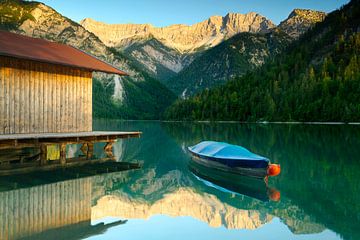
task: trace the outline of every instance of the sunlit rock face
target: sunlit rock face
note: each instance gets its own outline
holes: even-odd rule
[[[255,229],[272,220],[272,216],[255,210],[246,210],[238,209],[220,201],[216,196],[204,193],[201,194],[189,188],[182,188],[172,193],[167,194],[161,199],[152,204],[142,201],[135,200],[123,195],[111,195],[102,197],[97,201],[96,205],[92,207],[92,220],[95,220],[110,216],[115,217],[119,217],[129,219],[149,219],[152,215],[161,214],[175,217],[180,216],[190,216],[206,223],[213,227],[218,227],[223,226],[229,229]]]
[[[326,16],[326,13],[318,11],[309,10],[303,9],[294,9],[290,14],[287,19],[280,23],[281,24],[277,27],[280,29],[285,32],[290,36],[295,39],[297,38],[302,34],[306,32],[306,31],[317,23],[323,21]]]
[[[251,32],[255,33],[259,32],[263,33],[276,26],[264,17],[258,14],[252,12],[247,14],[230,13],[224,17],[218,16],[213,16],[204,21],[191,26],[179,24],[158,28],[150,24],[108,24],[100,22],[87,18],[79,23],[88,30],[100,38],[107,46],[117,48],[136,59],[150,74],[161,80],[166,80],[175,75],[190,64],[197,57],[198,53],[215,46],[227,39],[241,32]]]
[[[265,32],[276,26],[271,21],[256,13],[252,12],[247,14],[230,13],[224,17],[218,16],[212,16],[209,19],[191,26],[181,24],[173,25],[166,27],[157,28],[149,24],[108,24],[100,22],[87,18],[81,21],[81,25],[98,36],[107,46],[119,46],[126,47],[133,42],[133,39],[145,38],[152,36],[160,41],[165,45],[183,53],[195,51],[201,48],[213,47],[225,39],[231,37],[240,32]]]

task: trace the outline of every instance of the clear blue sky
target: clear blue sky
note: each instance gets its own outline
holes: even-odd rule
[[[230,12],[246,13],[252,11],[257,12],[270,19],[277,24],[282,20],[286,18],[291,11],[295,8],[302,8],[318,10],[330,12],[338,8],[350,0],[95,0],[38,0],[52,7],[62,14],[76,21],[79,21],[84,18],[89,17],[99,21],[110,23],[150,23],[156,26],[168,26],[166,25],[181,23],[190,25],[204,20],[213,15],[219,15],[223,16]]]

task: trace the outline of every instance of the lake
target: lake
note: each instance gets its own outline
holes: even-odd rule
[[[119,161],[141,163],[142,168],[87,176],[76,173],[76,177],[59,177],[68,174],[63,171],[0,178],[0,229],[2,238],[21,239],[204,239],[360,239],[359,223],[360,219],[360,126],[350,125],[259,124],[219,123],[198,123],[96,120],[93,128],[97,130],[139,130],[143,132],[141,139],[129,139],[118,141],[114,146],[114,153]],[[262,181],[230,177],[200,167],[193,164],[185,148],[204,140],[223,141],[243,146],[255,153],[268,157],[272,162],[281,164],[281,175],[269,179],[267,187]],[[79,154],[79,146],[74,145],[67,148],[67,154],[71,156]],[[95,146],[95,153],[101,154],[102,144]]]

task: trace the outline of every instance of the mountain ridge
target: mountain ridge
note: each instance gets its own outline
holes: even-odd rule
[[[166,27],[156,27],[150,24],[108,24],[96,21],[90,18],[86,18],[80,21],[80,24],[88,30],[96,35],[107,45],[113,47],[126,47],[122,41],[136,36],[142,36],[146,37],[152,35],[165,45],[183,53],[187,53],[197,51],[197,49],[215,46],[225,38],[228,38],[240,32],[265,32],[275,26],[272,22],[259,14],[251,12],[246,14],[234,13],[229,13],[225,16],[213,16],[201,22],[192,25],[178,24],[170,25]]]
[[[302,9],[295,9],[289,14],[288,18],[283,21],[276,27],[270,29],[268,33],[240,33],[224,41],[220,44],[206,51],[172,78],[163,83],[178,95],[184,98],[191,96],[202,90],[220,85],[237,76],[241,76],[259,67],[271,58],[278,54],[287,47],[290,43],[298,38],[317,23],[323,20],[325,13],[317,11]]]
[[[184,79],[178,80],[185,83],[176,83],[176,79],[183,78],[180,76],[186,76],[185,72],[189,70],[189,66],[199,57],[204,59],[203,54],[209,56],[206,51],[211,51],[222,43],[234,37],[239,34],[246,33],[265,34],[279,29],[295,39],[302,34],[316,22],[320,21],[326,13],[311,10],[301,9],[294,9],[286,20],[277,26],[265,17],[255,12],[250,12],[245,14],[235,13],[229,13],[224,16],[212,16],[205,20],[191,25],[179,24],[175,24],[164,27],[156,27],[150,24],[108,24],[88,18],[84,19],[80,22],[85,28],[92,32],[108,45],[126,53],[139,63],[138,66],[152,76],[158,79],[177,94],[185,93],[184,91],[195,82],[198,89],[201,80],[191,79],[186,83]],[[250,67],[242,66],[242,70],[233,72],[229,70],[229,74],[222,75],[219,80],[216,76],[214,80],[215,85],[224,82],[223,79],[233,75],[239,71],[242,75],[249,69],[253,69],[254,64],[249,63]],[[255,59],[255,62],[264,62],[264,57],[259,55],[259,59]],[[206,78],[210,78],[211,72],[205,72]],[[179,85],[184,85],[183,89],[177,89]],[[226,61],[226,59],[219,59],[219,61]],[[206,58],[204,62],[210,61]],[[189,93],[194,92],[190,89]],[[156,40],[156,46],[153,45]],[[266,56],[270,53],[264,53]]]
[[[247,14],[230,13],[225,16],[212,16],[201,22],[191,25],[179,24],[175,24],[165,27],[156,27],[150,24],[108,24],[88,18],[81,20],[80,24],[88,30],[98,36],[107,46],[112,47],[124,52],[138,62],[138,66],[152,76],[164,83],[190,64],[198,56],[208,49],[217,45],[240,32],[266,32],[270,29],[275,26],[272,22],[259,14],[251,12]],[[154,41],[158,41],[155,48]]]

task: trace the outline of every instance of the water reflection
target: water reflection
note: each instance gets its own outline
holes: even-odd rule
[[[202,182],[206,185],[217,189],[221,191],[230,193],[243,195],[263,201],[266,201],[270,200],[275,201],[280,201],[280,192],[277,190],[268,186],[267,179],[261,179],[221,171],[211,168],[206,167],[193,161],[189,161],[189,167],[190,171],[196,176],[198,180]]]
[[[360,132],[358,126],[288,125],[269,125],[212,123],[195,123],[119,122],[106,122],[106,129],[122,129],[133,130],[144,129],[144,134],[139,145],[132,140],[125,143],[124,149],[143,162],[145,166],[142,170],[131,177],[131,181],[124,188],[115,190],[112,195],[118,197],[125,195],[135,202],[151,206],[174,194],[184,193],[184,188],[196,192],[206,200],[209,194],[220,202],[236,209],[257,211],[259,216],[275,216],[280,218],[294,234],[306,234],[322,232],[326,229],[330,229],[346,239],[360,239],[356,224],[360,219],[359,213],[360,187],[357,176],[360,172],[360,166],[358,157],[360,153]],[[282,175],[271,179],[268,184],[281,192],[281,200],[277,202],[262,202],[250,197],[234,195],[205,185],[194,176],[188,169],[189,157],[186,152],[186,146],[192,145],[203,140],[223,141],[244,146],[252,151],[269,158],[276,163],[280,163],[282,167]],[[187,209],[187,198],[182,201]],[[129,155],[123,154],[125,160]],[[224,226],[232,225],[223,222]]]
[[[142,162],[142,169],[98,175],[79,179],[48,181],[53,177],[42,175],[35,178],[26,178],[34,184],[30,186],[11,185],[15,181],[19,182],[19,176],[12,179],[0,179],[0,212],[1,216],[0,229],[2,235],[7,228],[7,236],[16,239],[24,237],[50,239],[53,235],[60,239],[81,239],[96,235],[100,238],[114,238],[120,235],[127,239],[154,234],[160,238],[164,233],[164,224],[176,223],[171,236],[179,229],[189,228],[193,235],[208,233],[208,238],[212,237],[225,238],[236,233],[238,238],[266,237],[270,234],[295,239],[299,236],[305,239],[360,239],[357,224],[360,220],[359,212],[360,208],[360,186],[357,177],[360,172],[359,156],[360,152],[360,134],[357,126],[270,125],[218,124],[200,123],[196,124],[176,123],[101,121],[95,122],[94,127],[100,130],[140,130],[144,133],[141,139],[133,139],[117,142],[114,147],[118,162]],[[190,157],[186,151],[186,146],[192,145],[202,140],[219,140],[241,145],[282,165],[282,172],[280,176],[270,179],[268,186],[263,182],[244,184],[245,180],[217,174],[208,169],[203,169],[191,164]],[[110,217],[116,218],[112,224],[91,226],[91,223],[104,221]],[[277,201],[267,201],[271,199],[276,200],[276,191],[281,192],[281,199]],[[256,231],[244,232],[239,229],[250,229]],[[74,153],[77,148],[68,150]],[[204,223],[208,228],[198,224]]]

